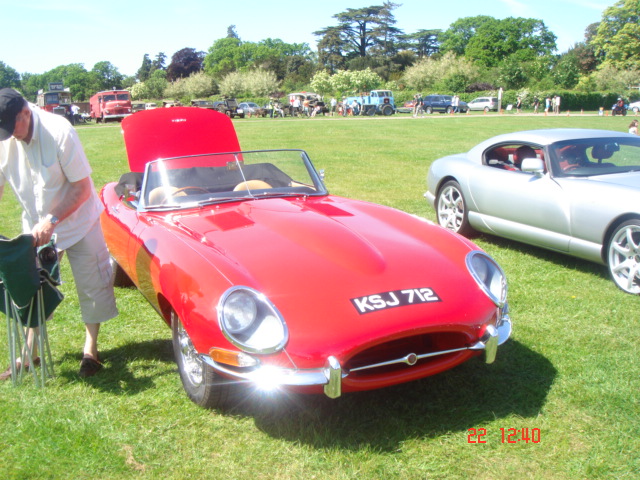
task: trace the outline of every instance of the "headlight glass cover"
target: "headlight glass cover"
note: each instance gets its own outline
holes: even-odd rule
[[[483,252],[479,251],[471,251],[466,258],[466,265],[471,275],[481,288],[498,307],[502,308],[505,304],[507,297],[507,287],[506,276],[501,268],[490,256]]]
[[[288,330],[285,322],[278,310],[263,294],[249,287],[236,286],[227,290],[222,296],[217,307],[218,320],[222,332],[231,343],[246,352],[267,354],[282,350],[288,339]]]

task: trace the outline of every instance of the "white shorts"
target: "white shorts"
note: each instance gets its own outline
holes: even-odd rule
[[[112,281],[112,269],[109,255],[99,221],[98,219],[84,238],[72,246],[65,250],[74,276],[83,322],[87,324],[94,324],[101,323],[118,315]]]

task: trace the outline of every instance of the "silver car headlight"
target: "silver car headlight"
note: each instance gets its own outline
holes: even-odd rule
[[[260,353],[264,354],[271,353],[281,350],[288,340],[288,330],[285,322],[278,310],[264,295],[248,287],[236,286],[227,290],[222,296],[217,307],[218,320],[222,332],[229,341],[239,348],[250,353]]]
[[[504,307],[507,297],[507,287],[506,276],[501,268],[490,256],[483,252],[479,251],[471,251],[466,258],[466,265],[471,275],[480,287],[499,308]]]

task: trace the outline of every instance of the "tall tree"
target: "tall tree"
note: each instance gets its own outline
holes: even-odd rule
[[[171,62],[167,69],[167,80],[172,81],[182,78],[187,78],[193,73],[201,71],[203,67],[204,52],[197,51],[193,48],[183,48],[175,53],[172,57]]]
[[[226,38],[233,38],[240,39],[240,38],[236,30],[236,25],[229,25],[227,29],[227,34]]]
[[[375,47],[382,53],[395,53],[395,45],[399,36],[403,32],[392,25],[396,23],[392,11],[400,5],[389,2],[383,4],[355,9],[351,8],[332,16],[339,21],[337,26],[331,26],[315,32],[314,35],[321,37],[319,42],[331,46],[331,50],[335,51],[337,46],[346,58],[366,57],[370,50]],[[323,42],[324,36],[330,36],[331,42]]]
[[[442,53],[451,52],[459,56],[464,55],[467,47],[470,41],[476,34],[480,28],[487,24],[495,24],[496,20],[492,17],[488,16],[476,16],[474,17],[465,17],[457,20],[450,25],[448,29],[441,34],[441,45],[440,49]]]
[[[640,68],[640,0],[620,0],[604,11],[602,19],[590,44],[596,49],[596,54],[603,57],[605,63],[620,69],[629,68]]]
[[[439,52],[440,48],[440,39],[443,31],[439,29],[421,29],[414,33],[401,36],[404,48],[413,51],[417,56],[419,58],[429,57]]]
[[[149,77],[153,69],[153,64],[148,54],[145,53],[143,59],[142,63],[136,74],[137,79],[141,82],[146,81]]]
[[[153,62],[152,69],[153,70],[165,70],[166,54],[163,52],[159,52],[156,56]]]
[[[500,20],[490,17],[480,16],[457,20],[443,35],[443,42],[441,48],[443,52],[449,51],[458,55],[462,55],[487,67],[494,67],[507,60],[526,61],[532,61],[541,56],[549,55],[556,50],[556,37],[545,25],[541,20],[524,18],[515,18],[511,17]]]

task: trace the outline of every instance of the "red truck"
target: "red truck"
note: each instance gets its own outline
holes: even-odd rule
[[[115,120],[119,121],[132,114],[132,109],[130,93],[125,90],[112,90],[108,91],[102,91],[97,93],[90,98],[90,116],[98,122],[105,123],[110,120]]]
[[[64,87],[62,82],[53,82],[48,84],[48,90],[42,89],[38,91],[37,98],[37,104],[40,108],[53,113],[68,117],[70,115],[71,97],[70,89]]]

